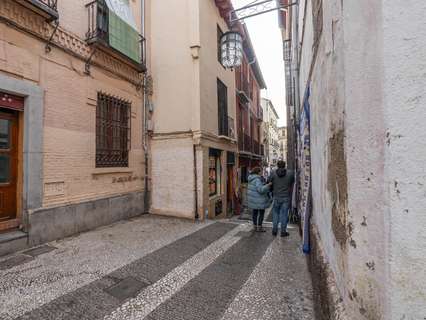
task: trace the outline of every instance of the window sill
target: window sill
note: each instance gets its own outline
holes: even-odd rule
[[[92,172],[92,176],[104,175],[115,174],[129,173],[133,173],[133,170],[129,168],[97,168]]]

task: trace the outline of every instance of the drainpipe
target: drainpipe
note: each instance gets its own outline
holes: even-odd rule
[[[198,205],[199,200],[198,199],[198,181],[197,162],[196,145],[193,145],[193,156],[194,176],[194,192],[195,212],[195,220],[197,221],[199,220]]]
[[[295,11],[295,54],[294,52],[295,60],[294,66],[295,76],[295,92],[294,115],[294,121],[293,125],[294,129],[294,139],[293,143],[294,153],[294,161],[295,171],[298,167],[298,127],[297,123],[299,118],[300,110],[300,70],[299,47],[299,12],[300,0],[299,0],[294,7]]]
[[[144,209],[145,213],[148,213],[149,209],[149,160],[148,123],[147,119],[148,115],[148,105],[147,92],[145,89],[147,86],[147,77],[148,71],[146,70],[144,74],[143,81],[143,117],[142,124],[143,128],[142,137],[143,147],[145,158],[145,176],[144,205]],[[144,63],[148,66],[147,59],[146,47],[145,30],[145,0],[141,0],[141,33],[143,38],[142,53],[142,58]]]

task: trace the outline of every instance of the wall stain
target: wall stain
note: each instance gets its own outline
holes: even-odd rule
[[[369,262],[367,262],[366,265],[371,271],[375,271],[375,262],[373,261]]]
[[[333,204],[332,209],[332,229],[336,239],[341,246],[345,245],[350,237],[351,230],[347,223],[348,211],[348,194],[347,169],[344,143],[345,139],[344,132],[344,128],[333,129],[333,134],[329,141],[329,148],[330,159],[328,167],[328,189],[331,195],[331,199]]]

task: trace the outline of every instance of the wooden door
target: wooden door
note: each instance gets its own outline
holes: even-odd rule
[[[18,159],[18,113],[14,111],[0,111],[0,229],[12,228],[17,226],[20,224],[17,220],[17,181]]]

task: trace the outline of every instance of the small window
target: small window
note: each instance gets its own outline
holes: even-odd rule
[[[108,95],[102,93],[98,93],[96,115],[96,167],[128,167],[129,163],[130,135],[131,103],[121,99]]]
[[[209,156],[209,196],[221,195],[221,154],[220,150],[212,149],[210,149]]]
[[[221,39],[223,35],[223,32],[219,26],[217,24],[217,54],[218,62],[222,65],[221,47]]]
[[[218,134],[221,135],[225,136],[229,136],[229,130],[228,107],[228,101],[227,88],[225,84],[217,78],[217,84],[218,106]]]

